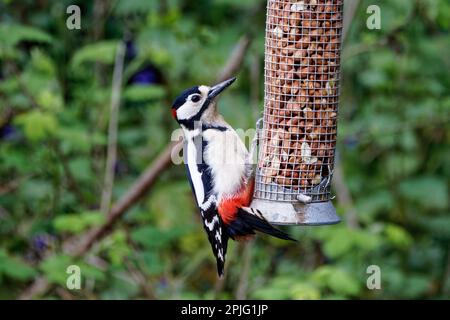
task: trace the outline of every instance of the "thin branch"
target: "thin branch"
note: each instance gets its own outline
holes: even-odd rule
[[[5,183],[4,185],[0,185],[0,195],[3,195],[12,192],[18,188],[23,180],[23,178],[21,178]]]
[[[34,282],[21,293],[19,297],[20,300],[28,300],[32,299],[37,295],[41,294],[47,291],[50,285],[47,279],[43,276],[37,278]]]
[[[66,300],[74,300],[75,298],[70,292],[65,289],[61,287],[57,287],[59,288],[56,288],[56,292],[61,299]]]
[[[243,244],[242,263],[243,263],[242,270],[240,274],[238,285],[235,294],[236,300],[246,300],[248,291],[249,280],[249,276],[251,268],[252,256],[252,249],[254,244],[254,240],[247,242]]]
[[[101,202],[101,212],[106,215],[109,211],[111,203],[112,194],[114,183],[115,171],[115,167],[117,156],[117,142],[118,122],[121,94],[124,62],[125,54],[125,44],[121,41],[118,46],[117,50],[113,75],[111,100],[108,133],[108,144],[106,166],[105,170],[104,183]]]
[[[344,17],[343,25],[343,29],[342,42],[344,42],[345,41],[350,29],[353,19],[360,4],[360,0],[350,0],[345,2],[344,7],[344,14],[343,19]]]
[[[145,275],[138,269],[132,265],[133,264],[128,261],[124,261],[128,271],[135,282],[137,284],[138,284],[147,299],[152,299],[152,300],[156,299],[156,297]]]
[[[0,195],[2,195],[15,191],[20,185],[20,184],[26,180],[30,179],[34,175],[30,174],[5,183],[4,185],[0,184]]]
[[[225,65],[223,69],[218,76],[216,80],[218,82],[220,82],[228,79],[235,75],[235,74],[240,68],[251,43],[252,38],[248,35],[243,35],[240,39],[234,48],[228,61]]]

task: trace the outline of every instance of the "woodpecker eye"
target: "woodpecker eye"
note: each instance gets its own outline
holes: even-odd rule
[[[191,101],[196,103],[196,102],[200,101],[201,97],[201,96],[197,94],[192,96]]]

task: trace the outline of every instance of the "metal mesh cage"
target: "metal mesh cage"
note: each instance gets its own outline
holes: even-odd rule
[[[267,11],[265,53],[265,91],[263,125],[259,130],[260,147],[256,177],[255,198],[283,202],[297,202],[300,194],[310,196],[313,202],[330,201],[330,182],[333,171],[336,142],[337,116],[339,99],[340,59],[343,11],[343,0],[268,0]]]

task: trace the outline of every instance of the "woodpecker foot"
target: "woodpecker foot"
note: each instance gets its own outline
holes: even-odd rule
[[[249,154],[249,162],[252,164],[254,164],[255,156],[258,144],[258,135],[256,132],[251,142]]]
[[[297,200],[304,204],[308,204],[312,202],[312,198],[311,197],[301,193],[297,195]]]

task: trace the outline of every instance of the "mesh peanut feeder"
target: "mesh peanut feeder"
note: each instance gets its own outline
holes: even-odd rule
[[[262,211],[270,222],[276,224],[319,225],[336,223],[340,221],[331,202],[330,184],[334,165],[337,128],[337,115],[339,99],[340,61],[343,9],[343,0],[268,0],[266,28],[265,53],[265,90],[263,125],[258,124],[259,152],[254,199],[252,206]]]

